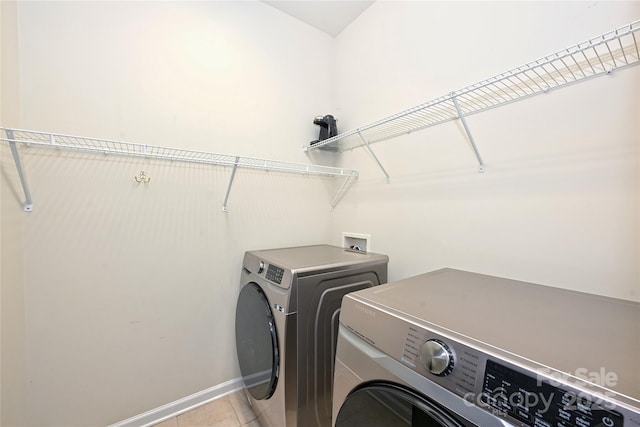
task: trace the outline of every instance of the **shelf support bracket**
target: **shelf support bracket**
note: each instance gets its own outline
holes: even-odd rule
[[[5,129],[6,134],[9,141],[10,148],[14,159],[21,183],[25,197],[25,201],[23,205],[23,210],[26,212],[33,212],[33,202],[27,181],[25,176],[20,157],[16,144],[14,135],[14,131],[10,129]]]
[[[389,183],[390,179],[389,175],[375,154],[370,147],[369,143],[368,142],[363,136],[359,130],[357,133],[362,140],[365,145],[366,148],[370,154],[374,159],[386,177],[386,182]]]
[[[228,211],[228,209],[227,205],[230,192],[235,176],[240,158],[241,157],[237,156],[236,155],[235,160],[228,185],[222,209],[223,213]]]
[[[350,180],[352,176],[353,175],[348,175],[340,187],[338,191],[334,197],[331,203],[331,209],[335,208],[342,195],[343,195],[346,189],[347,185]]]
[[[470,131],[465,118],[461,110],[456,96],[452,92],[451,98],[457,112],[458,118],[462,124],[476,157],[479,164],[479,171],[480,173],[484,172],[484,164],[476,145],[473,137]]]

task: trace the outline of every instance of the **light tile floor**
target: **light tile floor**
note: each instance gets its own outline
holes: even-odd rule
[[[153,427],[260,427],[255,415],[248,402],[243,392],[236,392],[220,398],[156,425]]]

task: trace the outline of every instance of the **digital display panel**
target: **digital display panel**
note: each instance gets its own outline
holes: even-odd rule
[[[278,284],[281,284],[283,277],[284,271],[285,270],[281,268],[273,265],[269,265],[266,274],[266,278],[269,280]]]
[[[508,416],[532,427],[623,427],[623,417],[609,402],[599,401],[587,393],[578,393],[560,388],[550,384],[548,380],[529,376],[492,361],[488,359],[486,367],[481,401],[490,407],[496,415]]]

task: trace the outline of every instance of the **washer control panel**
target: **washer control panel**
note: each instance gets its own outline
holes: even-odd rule
[[[407,333],[405,337],[402,355],[399,360],[419,373],[428,377],[437,383],[461,396],[476,391],[482,375],[480,371],[481,367],[480,357],[475,350],[456,342],[452,344],[447,338],[409,323]]]
[[[372,346],[420,376],[442,387],[464,400],[463,405],[487,412],[511,425],[519,427],[640,427],[640,409],[617,398],[615,391],[587,383],[574,383],[569,380],[554,379],[547,371],[537,371],[536,365],[529,366],[530,362],[515,355],[500,356],[499,349],[493,348],[482,349],[482,344],[425,322],[420,323],[414,319],[403,319],[404,313],[383,310],[347,295],[342,304],[340,323],[366,344]]]
[[[284,269],[281,268],[274,265],[270,264],[265,275],[266,279],[278,284],[281,284],[282,282],[283,277],[284,273]]]
[[[405,324],[408,329],[405,338],[401,362],[427,378],[461,397],[469,404],[483,409],[501,418],[508,419],[511,425],[527,427],[624,427],[626,410],[593,394],[574,389],[568,385],[552,382],[546,378],[512,364],[505,360],[499,360],[477,349],[413,324]]]
[[[615,405],[586,393],[566,390],[552,385],[547,381],[524,374],[492,360],[487,359],[481,398],[482,403],[506,416],[516,419],[526,426],[591,427],[622,427],[624,423],[623,415],[614,410]]]

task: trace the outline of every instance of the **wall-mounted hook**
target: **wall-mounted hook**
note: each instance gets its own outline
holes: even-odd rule
[[[134,180],[135,178],[136,182],[141,183],[147,184],[150,182],[151,178],[147,176],[145,171],[141,170],[138,176],[134,176]]]

